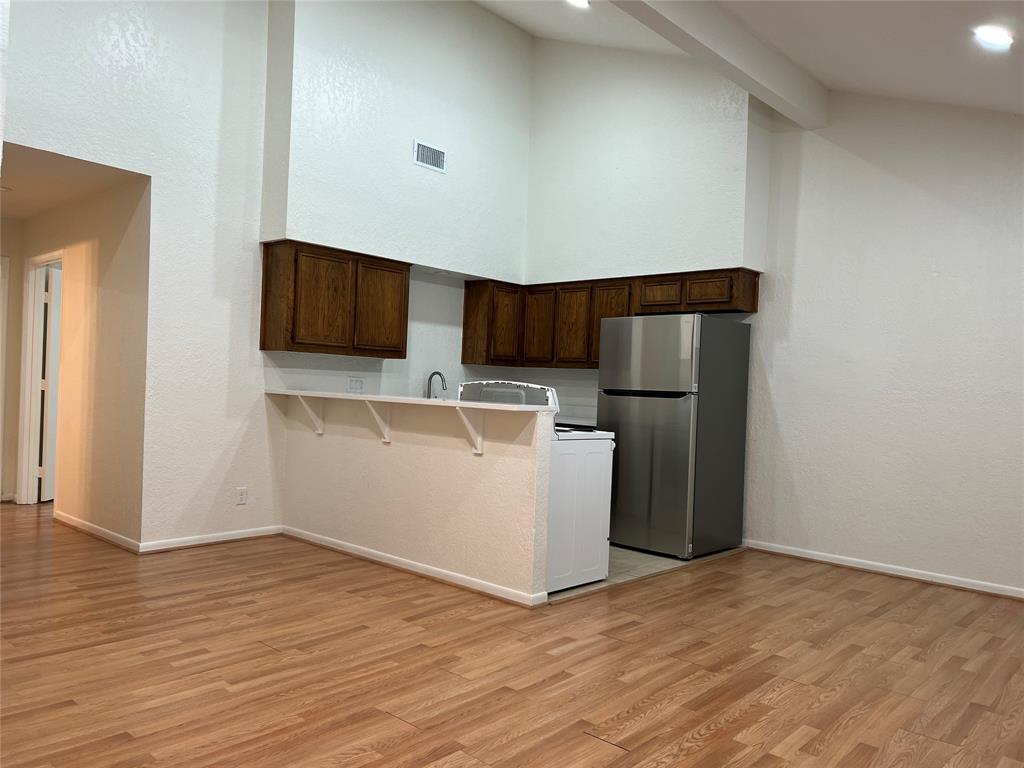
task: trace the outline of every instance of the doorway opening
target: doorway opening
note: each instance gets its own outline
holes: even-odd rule
[[[2,449],[0,456],[0,486],[3,498],[51,512],[53,519],[101,536],[137,541],[140,536],[149,270],[150,177],[5,141],[0,172],[3,213],[0,232],[6,291],[0,291],[3,342],[0,382]]]

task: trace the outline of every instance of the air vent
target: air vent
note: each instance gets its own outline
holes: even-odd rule
[[[446,152],[441,149],[427,145],[417,141],[414,148],[414,162],[419,165],[441,172],[446,172]]]

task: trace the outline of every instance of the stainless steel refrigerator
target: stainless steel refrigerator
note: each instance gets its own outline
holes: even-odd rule
[[[603,319],[601,326],[598,409],[598,429],[615,432],[610,542],[687,559],[738,546],[742,538],[746,422],[750,326],[727,317],[692,314]]]

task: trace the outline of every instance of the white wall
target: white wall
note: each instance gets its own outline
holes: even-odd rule
[[[530,118],[530,35],[475,4],[464,2],[298,2],[295,7],[289,179],[286,234],[296,239],[325,244],[463,273],[520,281],[523,271]],[[413,164],[413,144],[418,139],[448,151],[448,172],[444,174]]]
[[[150,223],[149,182],[143,178],[92,196],[87,201],[63,206],[24,220],[24,254],[29,258],[63,250],[63,276],[61,310],[60,369],[57,414],[57,443],[54,510],[138,542],[142,523],[143,448],[146,370],[147,295]]]
[[[744,234],[743,266],[762,272],[766,271],[771,205],[771,181],[773,136],[775,112],[752,96],[749,98],[746,147]]]
[[[288,186],[291,148],[292,92],[292,78],[294,54],[294,28],[295,0],[278,0],[268,3],[266,81],[266,107],[262,161],[263,167],[260,230],[261,241],[283,237],[287,231]]]
[[[1024,202],[1024,120],[995,113],[836,94],[830,126],[814,133],[786,127],[776,133],[770,251],[753,330],[746,534],[752,540],[1020,588],[1024,587]]]
[[[267,6],[258,2],[153,3],[118,4],[63,2],[40,3],[15,0],[11,7],[6,139],[14,142],[143,173],[152,177],[142,538],[146,541],[264,526],[277,522],[270,430],[284,426],[263,395],[262,357],[257,349],[260,286],[258,234],[266,57]],[[234,505],[234,486],[249,486],[249,506]]]
[[[19,415],[23,292],[24,280],[24,228],[21,220],[3,219],[0,223],[0,253],[9,260],[7,305],[5,309],[5,316],[3,346],[5,386],[3,404],[2,467],[2,494],[4,498],[13,497],[16,489],[17,475],[17,442]]]
[[[529,282],[743,265],[747,162],[747,94],[722,76],[685,59],[529,38],[527,34],[471,2],[301,2],[276,4],[272,13],[266,179],[264,238],[284,237],[337,246],[466,274]],[[449,172],[441,175],[411,162],[416,138],[448,150]],[[280,74],[292,62],[291,81]]]
[[[748,94],[721,76],[687,59],[542,40],[535,43],[527,270],[527,282],[581,279],[744,265],[744,220]]]

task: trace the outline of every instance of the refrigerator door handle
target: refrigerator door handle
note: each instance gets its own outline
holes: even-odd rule
[[[625,397],[648,398],[671,399],[681,399],[689,395],[697,394],[695,392],[679,391],[657,391],[635,390],[611,389],[601,389],[601,393],[610,397]]]

